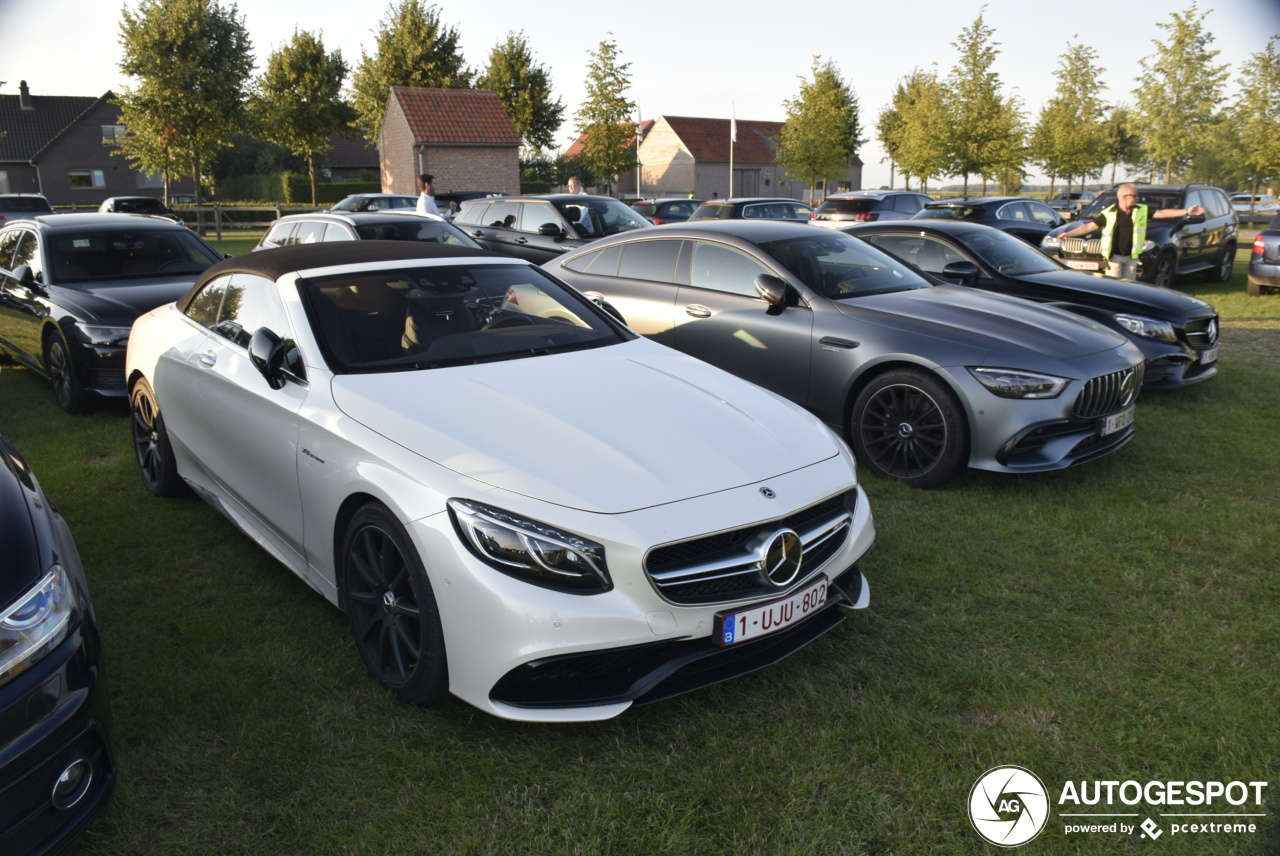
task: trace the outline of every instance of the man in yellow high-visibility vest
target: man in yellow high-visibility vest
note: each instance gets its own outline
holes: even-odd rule
[[[1146,239],[1146,228],[1149,219],[1167,219],[1204,214],[1205,210],[1200,204],[1184,209],[1160,209],[1153,212],[1146,205],[1138,203],[1137,185],[1126,183],[1117,187],[1117,203],[1106,208],[1096,216],[1082,221],[1069,230],[1058,235],[1060,241],[1103,227],[1101,255],[1108,261],[1107,277],[1136,280],[1138,260]]]

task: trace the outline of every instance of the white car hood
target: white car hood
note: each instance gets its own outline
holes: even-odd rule
[[[442,466],[495,487],[572,508],[601,513],[621,513],[721,491],[789,472],[839,454],[835,439],[817,419],[793,404],[706,364],[641,338],[625,344],[577,352],[469,366],[404,372],[334,376],[333,399],[343,413],[394,442]]]

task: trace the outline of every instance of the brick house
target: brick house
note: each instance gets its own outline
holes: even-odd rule
[[[632,169],[625,172],[619,176],[617,190],[618,198],[637,198],[636,188],[637,180],[636,170]],[[565,160],[570,161],[581,155],[585,146],[585,135],[579,135],[564,153]],[[642,142],[655,124],[655,120],[645,120],[640,123],[640,137]],[[603,186],[586,187],[589,193],[601,192]],[[634,154],[636,146],[633,136],[627,148]],[[619,123],[633,129],[636,123]]]
[[[495,91],[445,89],[392,86],[378,143],[383,192],[417,194],[417,176],[426,172],[435,176],[437,194],[480,191],[520,193],[519,135]]]
[[[646,135],[640,147],[642,194],[648,198],[691,195],[700,199],[727,198],[730,192],[729,180],[731,120],[724,119],[660,116]],[[808,199],[810,190],[803,181],[788,181],[785,169],[774,161],[783,122],[736,120],[736,142],[732,145],[733,173],[732,194],[737,197],[763,196]],[[854,157],[840,180],[828,184],[826,192],[861,189],[862,162]],[[814,191],[815,199],[824,196],[823,187]]]
[[[109,196],[132,195],[162,196],[163,190],[159,177],[150,177],[134,171],[125,158],[112,155],[116,139],[126,132],[110,91],[97,97],[32,95],[25,79],[16,95],[0,95],[0,155],[0,193],[43,193],[52,205],[94,209]],[[170,183],[171,192],[190,192],[190,178]]]

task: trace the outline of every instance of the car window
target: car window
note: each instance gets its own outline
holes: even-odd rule
[[[865,235],[864,240],[891,253],[895,256],[929,273],[941,274],[946,265],[958,261],[972,261],[950,245],[930,236],[893,234],[895,235]]]
[[[367,271],[308,278],[302,285],[303,297],[325,354],[336,373],[353,373],[421,370],[531,357],[619,343],[629,336],[588,300],[530,265],[487,264],[455,264]]]
[[[478,244],[464,233],[449,223],[433,218],[399,215],[390,215],[385,222],[363,223],[356,227],[357,233],[362,240],[387,240],[432,242],[476,248]]]
[[[524,232],[537,233],[542,225],[550,223],[560,228],[559,219],[550,203],[544,202],[524,202],[519,229]]]
[[[1044,225],[1054,225],[1060,222],[1060,218],[1049,206],[1036,202],[1026,202],[1025,205],[1030,214],[1033,221]]]
[[[985,230],[969,237],[965,242],[968,248],[990,267],[1008,276],[1021,276],[1058,270],[1062,268],[1060,264],[1023,240],[1007,232]]]
[[[521,207],[520,203],[508,202],[498,202],[490,205],[486,217],[489,227],[515,229],[520,221]]]
[[[204,285],[188,304],[185,313],[190,318],[197,323],[207,328],[211,328],[216,324],[225,290],[230,280],[230,274],[213,279]]]
[[[997,219],[1008,220],[1026,221],[1030,219],[1029,211],[1021,201],[1007,203],[997,210],[996,215]]]
[[[293,221],[277,223],[271,227],[261,244],[263,248],[285,246],[292,243],[291,236],[298,224]]]
[[[574,225],[574,229],[583,237],[600,237],[650,227],[650,222],[635,212],[632,208],[612,198],[586,195],[575,198],[555,200],[554,204],[565,220]]]
[[[1204,194],[1206,201],[1205,205],[1208,211],[1208,215],[1212,217],[1217,217],[1229,215],[1233,209],[1223,193],[1217,190],[1206,190]]]
[[[212,327],[212,332],[246,349],[254,332],[263,327],[270,329],[283,339],[291,339],[292,333],[274,282],[259,276],[242,273],[231,274],[226,286],[217,320]]]
[[[839,300],[930,286],[916,272],[865,242],[844,233],[837,232],[763,243],[759,247],[813,290],[830,299]]]
[[[49,256],[53,266],[53,272],[58,281],[102,280],[188,274],[201,272],[220,259],[214,250],[185,228],[175,226],[170,229],[121,228],[78,232],[59,232],[50,236]]]
[[[613,277],[617,275],[622,252],[622,246],[612,246],[599,251],[574,258],[566,265],[568,269],[579,272],[587,272],[599,276]]]
[[[697,241],[693,251],[690,284],[695,287],[727,293],[756,297],[755,278],[761,273],[769,274],[773,273],[766,265],[736,249],[705,241]]]
[[[29,266],[33,275],[37,276],[43,272],[43,266],[39,249],[39,238],[33,233],[26,230],[20,230],[21,238],[14,253],[13,262],[13,268],[25,265]]]
[[[617,275],[621,277],[654,282],[667,283],[673,282],[680,249],[682,242],[678,240],[653,240],[651,241],[638,241],[625,246]]]
[[[323,241],[323,237],[327,223],[316,221],[302,221],[293,236],[291,243],[296,244],[309,244],[318,243]]]
[[[355,240],[355,236],[351,234],[348,228],[344,225],[336,223],[328,223],[325,229],[323,239],[324,242],[347,241]]]
[[[14,266],[12,263],[13,253],[22,234],[22,231],[14,229],[0,235],[0,268],[11,270]]]
[[[488,222],[484,216],[491,204],[487,202],[468,202],[463,204],[459,213],[455,218],[455,222],[466,224],[482,224]]]
[[[749,204],[742,207],[742,217],[745,219],[767,219],[772,217],[772,213],[767,205],[759,204]]]
[[[920,197],[908,194],[899,194],[892,197],[892,210],[902,213],[910,214],[914,214],[922,208],[922,201]]]

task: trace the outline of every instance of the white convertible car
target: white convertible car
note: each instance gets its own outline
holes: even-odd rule
[[[371,673],[408,703],[428,703],[449,693],[502,718],[542,721],[595,720],[767,666],[806,645],[870,600],[858,563],[875,539],[871,514],[846,445],[812,416],[769,392],[633,334],[593,302],[527,262],[466,248],[370,241],[281,248],[228,259],[205,272],[186,296],[137,320],[126,355],[134,440],[142,481],[157,496],[192,488],[298,576],[348,614],[357,648]]]

